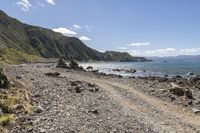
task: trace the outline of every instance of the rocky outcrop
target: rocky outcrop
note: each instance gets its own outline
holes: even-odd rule
[[[190,90],[186,87],[182,87],[174,83],[170,83],[171,87],[169,90],[170,92],[178,96],[184,96],[188,98],[192,98],[192,94]]]
[[[2,70],[0,70],[0,88],[4,88],[4,89],[9,87],[9,83],[10,84],[8,79],[7,76],[4,75]]]
[[[59,58],[58,63],[56,67],[63,68],[68,68],[69,67],[66,63],[64,59],[60,59]]]

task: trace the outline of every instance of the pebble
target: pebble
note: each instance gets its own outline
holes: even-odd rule
[[[200,109],[194,108],[193,107],[192,112],[195,114],[199,114],[200,113]]]

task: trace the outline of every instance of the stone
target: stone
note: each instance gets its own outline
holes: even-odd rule
[[[112,69],[112,71],[117,72],[123,71],[119,69]]]
[[[3,112],[1,108],[0,109],[0,116],[4,115],[3,114]]]
[[[92,66],[89,66],[85,69],[90,70],[94,69],[93,68]]]
[[[192,112],[195,114],[200,114],[200,109],[194,108],[193,107]]]
[[[182,76],[178,75],[174,76],[177,78],[182,78]]]
[[[93,110],[87,112],[89,112],[97,115],[99,113],[98,110],[99,109],[95,109]]]
[[[50,73],[45,73],[45,75],[53,77],[57,77],[61,74],[57,72],[48,72]]]
[[[81,86],[77,86],[73,89],[75,89],[76,93],[80,93],[84,91],[82,90],[86,90]]]
[[[80,81],[72,81],[71,84],[71,86],[76,86],[80,84],[82,84],[82,82]]]
[[[71,69],[77,69],[81,70],[79,69],[83,70],[83,68],[81,67],[79,67],[78,63],[73,60],[71,60],[69,65]]]
[[[99,88],[90,88],[89,91],[92,92],[98,92],[99,90]]]
[[[68,68],[68,67],[64,59],[60,59],[59,58],[58,63],[56,67],[63,68]]]
[[[90,87],[95,87],[96,86],[95,83],[88,83],[86,84]]]
[[[38,105],[35,110],[36,113],[40,113],[44,111],[44,108],[40,105]]]
[[[19,76],[16,76],[17,79],[21,79],[23,77]]]
[[[3,72],[0,71],[0,88],[6,89],[4,88],[9,88],[10,83],[9,82],[9,78],[8,80],[7,76],[4,75]]]
[[[90,72],[97,73],[100,71],[98,70],[93,70]]]
[[[12,110],[22,110],[26,108],[23,104],[17,104],[12,106]]]
[[[184,96],[185,92],[185,88],[178,85],[174,83],[170,83],[171,87],[169,90],[170,92],[176,95],[180,96]]]

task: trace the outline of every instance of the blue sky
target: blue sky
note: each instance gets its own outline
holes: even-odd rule
[[[60,32],[67,36],[76,36],[82,40],[89,46],[100,51],[111,50],[128,52],[133,55],[142,56],[159,56],[182,55],[184,54],[189,55],[193,55],[200,54],[200,0],[0,0],[0,9],[4,11],[9,15],[31,25],[35,25],[51,29],[55,31]]]

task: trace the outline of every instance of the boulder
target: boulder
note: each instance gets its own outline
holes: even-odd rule
[[[191,99],[192,98],[192,94],[190,90],[185,87],[182,87],[174,83],[170,83],[171,87],[169,90],[172,94],[174,94],[178,96],[186,96],[186,97]]]
[[[83,70],[83,67],[79,67],[78,63],[73,60],[71,60],[69,65],[71,69],[79,70]]]
[[[9,83],[10,85],[9,80],[7,77],[7,76],[4,75],[2,71],[0,71],[0,88],[6,89],[4,88],[9,88]]]
[[[137,71],[134,69],[128,69],[130,70],[125,70],[126,73],[135,73]]]
[[[170,83],[171,87],[169,91],[174,94],[180,96],[184,96],[185,92],[185,88],[178,85],[174,83]]]
[[[44,108],[40,105],[38,105],[35,109],[36,114],[37,113],[40,113],[44,111]]]
[[[86,84],[90,87],[95,87],[96,86],[95,83],[88,83]]]
[[[112,71],[117,72],[123,71],[119,69],[112,69]]]
[[[57,72],[48,72],[50,73],[45,73],[45,75],[53,77],[57,77],[61,74]]]
[[[193,107],[192,112],[195,114],[200,114],[200,109],[194,108]]]
[[[89,70],[93,70],[93,67],[91,66],[89,66],[85,69]]]
[[[76,92],[77,93],[79,93],[84,92],[82,91],[86,89],[81,86],[75,86],[75,88],[74,88]]]
[[[77,80],[78,81],[73,81],[71,82],[71,86],[76,86],[82,84],[82,82]]]
[[[67,64],[66,64],[65,60],[61,59],[60,60],[59,58],[58,63],[56,67],[63,68],[68,68]]]

